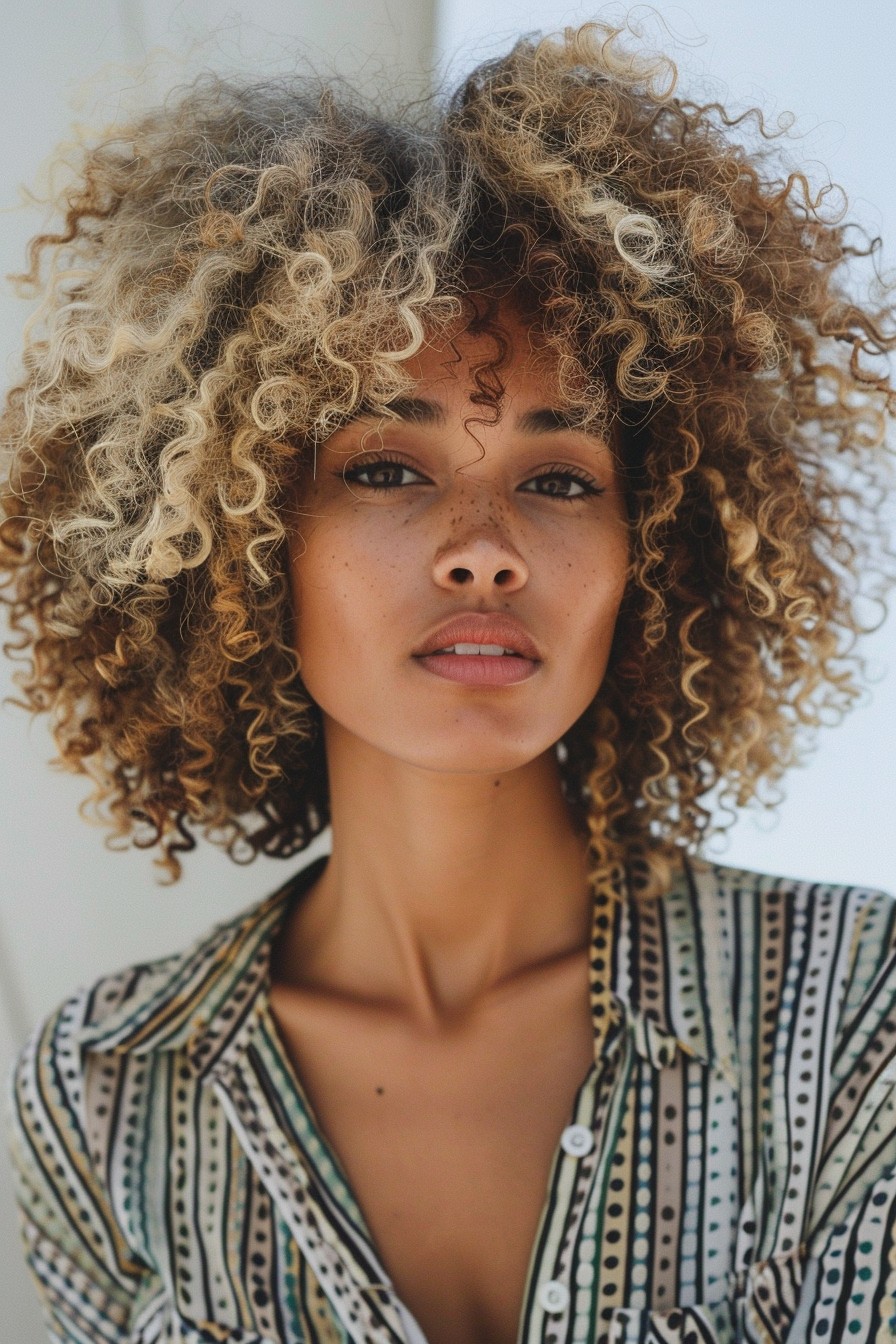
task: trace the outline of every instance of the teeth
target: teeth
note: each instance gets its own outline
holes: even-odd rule
[[[514,655],[516,651],[507,649],[501,646],[466,643],[459,643],[448,648],[438,650],[439,653],[453,653],[461,655],[477,655],[500,656],[506,654]]]

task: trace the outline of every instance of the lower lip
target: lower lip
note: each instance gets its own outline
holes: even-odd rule
[[[502,655],[477,655],[433,654],[424,656],[417,656],[415,660],[429,671],[445,679],[473,686],[496,686],[513,684],[527,680],[537,669],[540,663],[520,656]]]

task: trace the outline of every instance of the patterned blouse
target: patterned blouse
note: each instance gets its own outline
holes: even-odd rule
[[[878,892],[780,879],[692,861],[656,903],[595,898],[591,957],[594,1059],[558,1140],[521,1306],[518,1344],[734,1344],[884,1343],[896,1340],[896,903]],[[271,941],[294,901],[321,872],[324,856],[265,900],[214,929],[184,953],[124,970],[72,995],[34,1031],[9,1075],[8,1118],[26,1253],[54,1340],[70,1344],[268,1344],[426,1344],[418,1326],[394,1290],[352,1191],[294,1073],[268,1007]]]

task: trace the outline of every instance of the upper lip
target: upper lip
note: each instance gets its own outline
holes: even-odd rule
[[[499,645],[531,660],[541,661],[539,650],[521,622],[515,618],[504,614],[467,612],[454,617],[437,627],[414,652],[413,656],[423,656],[459,643]]]

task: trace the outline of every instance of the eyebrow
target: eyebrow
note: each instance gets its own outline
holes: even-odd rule
[[[540,408],[527,411],[517,419],[517,428],[525,434],[540,435],[571,430],[588,434],[592,437],[602,437],[597,430],[589,430],[580,418],[573,413],[554,408]],[[426,398],[407,396],[396,398],[388,404],[388,408],[398,419],[424,427],[443,426],[446,420],[445,410],[439,403]],[[357,413],[343,422],[343,427],[357,420],[377,417],[378,413],[369,407],[361,407]]]

